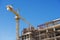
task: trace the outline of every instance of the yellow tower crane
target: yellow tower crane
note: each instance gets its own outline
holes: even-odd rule
[[[20,38],[19,31],[19,20],[21,19],[27,24],[31,26],[34,26],[32,25],[28,22],[25,20],[27,19],[25,19],[18,14],[19,13],[15,11],[11,5],[7,5],[7,10],[11,11],[12,12],[17,16],[15,16],[16,22],[16,40],[20,40],[19,36]]]

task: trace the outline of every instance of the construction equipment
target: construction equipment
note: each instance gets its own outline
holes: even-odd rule
[[[20,38],[19,31],[19,20],[21,19],[27,24],[30,26],[32,26],[29,22],[25,21],[27,20],[25,19],[18,14],[19,13],[15,11],[11,5],[7,5],[7,10],[11,11],[12,12],[17,16],[15,16],[16,22],[16,40],[20,40],[19,36]]]

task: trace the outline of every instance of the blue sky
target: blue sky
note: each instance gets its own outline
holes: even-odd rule
[[[15,25],[16,27],[15,22],[16,24],[14,17],[15,15],[11,12],[6,10],[6,6],[8,5],[12,5],[13,6],[15,10],[19,9],[19,14],[23,17],[33,25],[37,27],[37,25],[42,24],[49,21],[59,18],[60,18],[60,0],[0,0],[0,40],[16,40],[16,29]],[[25,28],[29,26],[21,20],[20,23],[20,33],[21,35],[21,31],[24,27]]]

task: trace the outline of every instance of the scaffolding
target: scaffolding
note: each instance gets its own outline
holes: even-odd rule
[[[38,25],[38,29],[36,29],[33,27],[26,28],[24,29],[21,37],[20,36],[21,40],[60,40],[60,19],[58,20],[54,20],[50,22],[44,23],[46,24]]]

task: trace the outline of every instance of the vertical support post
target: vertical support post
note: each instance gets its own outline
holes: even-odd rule
[[[39,40],[41,40],[40,30],[39,33]]]
[[[29,33],[29,40],[31,40],[30,35]]]
[[[55,30],[55,28],[53,28],[54,33],[54,37],[56,37]],[[58,40],[56,38],[53,40]]]
[[[20,40],[19,33],[19,19],[21,19],[17,16],[15,16],[16,22],[16,40]]]
[[[48,30],[48,28],[46,31],[46,35],[48,39],[49,37],[48,33],[49,35]]]

